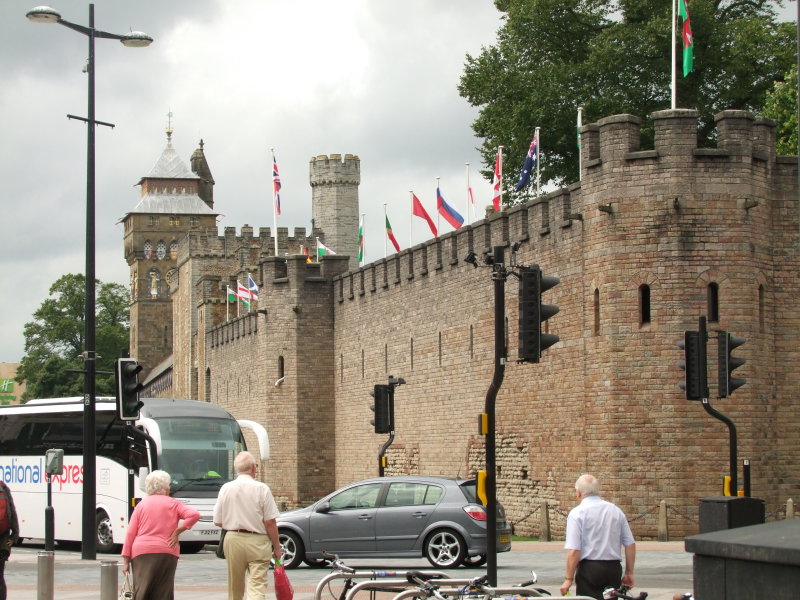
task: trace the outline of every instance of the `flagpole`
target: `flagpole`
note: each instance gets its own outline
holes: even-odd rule
[[[319,263],[319,252],[320,244],[319,237],[316,237],[315,261],[315,262]]]
[[[536,168],[537,172],[536,179],[537,180],[536,187],[536,194],[538,198],[540,195],[540,168],[541,148],[540,131],[540,127],[535,127],[536,147]]]
[[[441,230],[440,223],[440,219],[439,202],[438,202],[440,190],[439,188],[440,184],[440,177],[437,176],[436,179],[437,197],[436,201],[437,221],[436,223],[437,233]]]
[[[274,177],[274,172],[273,174],[273,197],[272,202],[273,224],[274,248],[274,252],[276,259],[278,256],[278,240],[277,217],[277,212],[276,199]],[[274,151],[274,147],[270,148],[273,160],[273,167],[276,163],[275,155]]]
[[[502,211],[503,204],[502,203],[503,192],[502,177],[503,155],[502,151],[504,147],[501,144],[498,148],[498,153],[499,175],[499,197],[500,211]]]
[[[384,211],[384,258],[387,258],[388,254],[388,232],[386,229],[386,223],[388,220],[387,207],[387,203],[383,203]]]
[[[672,0],[672,18],[671,29],[672,33],[671,38],[671,59],[672,57],[671,66],[671,106],[672,110],[676,110],[676,46],[675,42],[676,34],[676,4],[677,0]]]
[[[226,285],[226,322],[229,321],[229,315],[230,291],[230,287]]]
[[[253,299],[252,295],[252,291],[250,291],[250,287],[249,283],[251,278],[251,274],[248,270],[247,275],[247,283],[248,291],[250,292],[250,296],[249,300],[247,313],[249,314],[251,312]]]
[[[364,226],[366,213],[361,213],[361,224],[360,231],[361,235],[360,242],[360,246],[361,260],[359,264],[359,267],[363,266],[366,262],[365,237]]]
[[[410,214],[409,242],[409,248],[413,247],[413,219],[414,217],[413,190],[409,190],[410,197],[410,201],[412,205],[412,210]]]
[[[470,210],[470,195],[469,172],[469,162],[465,163],[466,179],[466,212],[467,224],[472,223],[469,216]],[[473,215],[473,221],[474,219],[474,213]]]
[[[579,182],[582,178],[582,162],[581,139],[581,134],[583,106],[578,106],[577,123],[577,138],[579,166]]]

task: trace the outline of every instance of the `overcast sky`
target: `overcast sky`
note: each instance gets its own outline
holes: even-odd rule
[[[281,227],[310,227],[309,158],[320,154],[353,153],[361,158],[360,208],[366,215],[367,260],[384,256],[383,203],[403,250],[412,241],[408,190],[414,190],[434,217],[436,176],[447,201],[466,214],[465,163],[469,162],[479,215],[491,197],[491,183],[480,177],[479,140],[472,135],[471,124],[477,113],[459,96],[456,88],[468,53],[476,55],[482,46],[494,43],[501,17],[489,0],[139,0],[95,0],[95,28],[111,32],[145,31],[156,40],[148,49],[130,49],[113,40],[96,40],[96,119],[116,124],[116,128],[97,127],[96,271],[98,279],[129,285],[129,269],[123,257],[121,217],[139,202],[138,180],[149,172],[166,145],[167,112],[172,112],[173,145],[186,164],[201,137],[215,182],[215,210],[220,213],[219,226],[271,227],[271,146],[275,149],[283,183]],[[0,362],[18,362],[24,353],[23,327],[48,294],[49,286],[63,274],[85,272],[86,125],[65,115],[86,116],[87,82],[83,69],[87,56],[88,38],[62,26],[33,24],[24,17],[37,0],[0,0],[0,181],[4,206],[0,265],[5,291],[0,297]],[[88,26],[88,1],[51,0],[64,19]],[[413,244],[431,237],[424,222],[414,219]],[[506,157],[506,177],[518,171],[524,157]],[[797,4],[789,2],[783,12],[793,21]]]
[[[458,94],[456,87],[468,53],[479,53],[481,46],[493,43],[501,19],[490,0],[173,0],[95,1],[95,28],[111,32],[145,31],[156,40],[149,48],[130,49],[113,40],[96,39],[96,119],[116,124],[116,128],[97,127],[96,273],[99,280],[129,284],[129,270],[123,255],[121,217],[139,202],[138,179],[148,173],[165,147],[168,112],[172,111],[173,145],[186,164],[201,137],[215,182],[215,205],[221,226],[271,227],[271,147],[275,148],[283,184],[281,227],[310,227],[309,158],[321,154],[354,153],[361,158],[360,211],[366,213],[367,259],[383,258],[383,203],[388,204],[389,217],[402,249],[410,242],[409,190],[413,188],[433,216],[437,175],[445,198],[465,213],[465,162],[472,163],[472,183],[481,206],[490,201],[491,184],[479,178],[479,144],[469,127],[477,113]],[[83,72],[89,39],[63,26],[32,24],[24,16],[37,0],[1,0],[0,5],[0,136],[0,178],[4,207],[0,262],[6,292],[0,297],[0,362],[18,362],[24,353],[23,326],[46,297],[50,286],[61,274],[85,272],[86,125],[65,115],[87,115],[87,78]],[[88,2],[52,0],[65,20],[88,26]],[[420,219],[414,226],[414,244],[431,237]]]

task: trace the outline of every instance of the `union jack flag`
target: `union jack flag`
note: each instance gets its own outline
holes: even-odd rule
[[[277,163],[273,152],[273,192],[275,207],[275,211],[277,215],[281,214],[280,194],[281,186],[279,171]]]

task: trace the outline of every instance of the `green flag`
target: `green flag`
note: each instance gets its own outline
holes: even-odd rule
[[[683,73],[685,78],[693,69],[693,38],[691,29],[690,16],[686,4],[686,0],[678,0],[678,13],[682,21],[683,58]]]

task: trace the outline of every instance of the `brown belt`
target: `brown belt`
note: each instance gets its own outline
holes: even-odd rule
[[[252,531],[245,529],[233,529],[235,530],[230,530],[239,533],[253,534],[260,535],[266,535],[263,533]]]

